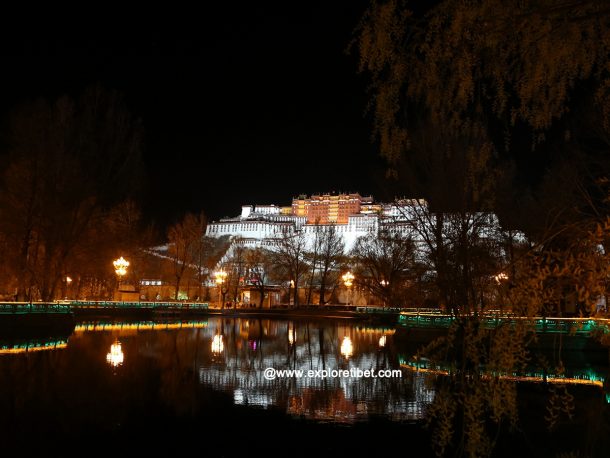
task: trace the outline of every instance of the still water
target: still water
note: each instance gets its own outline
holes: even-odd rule
[[[356,452],[361,446],[403,448],[406,441],[416,441],[424,456],[430,453],[424,422],[427,408],[435,400],[435,384],[442,371],[417,370],[408,360],[418,345],[397,339],[396,330],[346,321],[239,319],[212,317],[203,320],[168,323],[138,322],[79,323],[70,337],[6,344],[0,348],[0,437],[19,452],[33,446],[62,455],[75,446],[113,449],[116,441],[131,440],[131,450],[156,450],[162,443],[171,450],[200,450],[201,440],[231,456],[241,446],[273,437],[272,443],[288,439],[282,435],[299,434],[298,449],[303,452],[320,433],[338,439],[336,448],[320,449],[320,453],[343,451],[347,441]],[[587,375],[573,375],[575,397],[602,417],[609,415],[605,400],[603,368],[592,376],[593,367],[586,367]],[[525,397],[544,398],[548,385],[529,388],[525,381],[538,382],[534,374],[520,382],[525,386]],[[523,416],[536,428],[533,418],[544,419],[543,401],[538,411],[524,410]],[[582,414],[575,427],[589,428]],[[233,437],[236,443],[219,441],[221,436]],[[543,423],[533,435],[546,434]]]

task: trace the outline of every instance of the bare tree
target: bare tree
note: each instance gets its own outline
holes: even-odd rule
[[[264,300],[273,266],[273,254],[268,250],[259,247],[259,248],[248,250],[246,254],[246,258],[249,283],[256,287],[259,294],[259,308],[263,307]]]
[[[427,202],[420,200],[411,200],[406,207],[403,202],[398,202],[398,207],[404,212],[402,225],[409,231],[418,242],[418,250],[429,274],[433,279],[440,304],[446,310],[456,316],[478,313],[486,308],[490,288],[494,288],[494,275],[501,273],[506,267],[501,246],[501,233],[498,220],[493,214],[484,212],[433,212]]]
[[[288,279],[291,283],[291,287],[293,294],[294,307],[298,305],[298,290],[301,278],[307,270],[307,264],[305,260],[306,242],[305,235],[301,232],[293,232],[284,231],[278,241],[277,249],[274,253],[274,263],[279,271],[280,275]]]
[[[231,254],[225,263],[225,267],[227,270],[228,276],[226,281],[228,290],[230,293],[230,299],[235,305],[238,301],[240,288],[244,283],[244,279],[246,268],[246,248],[241,244],[239,239],[237,239],[232,241]]]
[[[410,238],[399,232],[391,232],[387,230],[381,230],[379,234],[369,234],[359,238],[351,252],[352,259],[357,265],[358,276],[356,278],[357,283],[374,295],[383,299],[384,305],[397,305],[403,302],[408,282],[412,277],[412,270],[415,264],[414,255],[414,244]]]
[[[205,266],[205,261],[207,248],[206,243],[205,236],[207,224],[207,219],[204,213],[200,212],[196,219],[198,236],[197,242],[193,246],[192,259],[196,269],[197,289],[197,299],[201,302],[202,294],[202,289]]]
[[[205,227],[205,220],[203,214],[196,215],[188,213],[181,222],[175,224],[168,229],[168,234],[169,248],[168,253],[172,261],[173,272],[175,280],[175,299],[178,299],[181,281],[188,269],[198,268],[201,254],[199,251],[204,233]]]
[[[307,277],[307,294],[306,303],[311,304],[314,287],[321,249],[322,239],[321,235],[324,227],[319,224],[319,218],[314,225],[314,239],[310,250],[306,251],[305,255],[307,262],[310,266]]]
[[[336,226],[332,225],[326,227],[322,234],[320,246],[320,269],[319,273],[320,281],[320,297],[319,304],[322,305],[326,304],[325,295],[327,288],[332,285],[336,285],[339,273],[338,269],[344,256],[344,250],[345,246],[341,236],[337,233]]]

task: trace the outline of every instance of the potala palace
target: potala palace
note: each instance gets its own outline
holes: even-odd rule
[[[424,199],[400,199],[393,203],[374,203],[372,196],[364,197],[356,193],[348,194],[322,194],[309,197],[302,195],[293,199],[291,206],[265,205],[243,205],[240,215],[208,223],[206,235],[212,237],[232,236],[242,245],[253,248],[263,246],[272,248],[283,235],[300,233],[304,234],[308,243],[313,243],[317,231],[332,227],[342,238],[347,253],[352,248],[359,237],[385,229],[395,232],[399,231],[409,235],[417,242],[419,237],[413,222],[416,212],[420,212],[428,207]],[[499,225],[497,217],[489,212],[486,216],[488,233],[494,232]]]

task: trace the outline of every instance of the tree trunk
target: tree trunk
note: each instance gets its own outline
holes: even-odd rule
[[[298,305],[298,283],[299,282],[295,281],[294,292],[294,298],[293,303],[294,301],[294,307],[296,308]]]
[[[181,277],[177,276],[176,275],[175,291],[174,300],[178,301],[179,289],[181,281]]]
[[[325,298],[326,278],[326,272],[324,272],[321,278],[320,287],[320,294],[319,305],[324,305],[325,303]]]

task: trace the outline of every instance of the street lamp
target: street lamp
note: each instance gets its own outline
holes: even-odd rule
[[[342,277],[343,282],[347,289],[348,294],[347,295],[347,303],[349,306],[350,302],[350,298],[351,288],[353,284],[353,281],[355,277],[350,271],[347,271]]]
[[[389,281],[387,281],[384,279],[383,279],[378,283],[381,285],[382,289],[382,292],[381,290],[383,297],[384,305],[388,305],[388,292],[385,288],[389,285]]]
[[[298,293],[296,292],[293,293],[293,289],[295,288],[295,284],[294,280],[291,279],[290,281],[289,288],[289,303],[291,306],[296,304],[296,301],[294,300],[296,297]]]
[[[130,263],[121,256],[120,258],[113,261],[113,265],[115,269],[115,272],[119,279],[119,285],[120,287],[121,280],[127,273],[127,269],[130,264]]]
[[[499,284],[503,281],[508,280],[508,278],[509,278],[507,274],[503,272],[500,272],[500,273],[494,276],[495,281]]]
[[[115,269],[115,272],[118,278],[118,282],[116,296],[115,300],[122,300],[121,293],[121,283],[122,279],[127,273],[127,269],[130,263],[121,256],[120,258],[113,261],[113,265]]]
[[[215,280],[215,281],[219,288],[218,293],[219,308],[223,308],[223,304],[221,304],[221,302],[222,286],[226,279],[227,275],[227,273],[222,270],[214,272]]]
[[[70,276],[66,276],[65,279],[65,292],[64,296],[65,300],[67,300],[69,295],[69,288],[72,281],[72,279]]]

